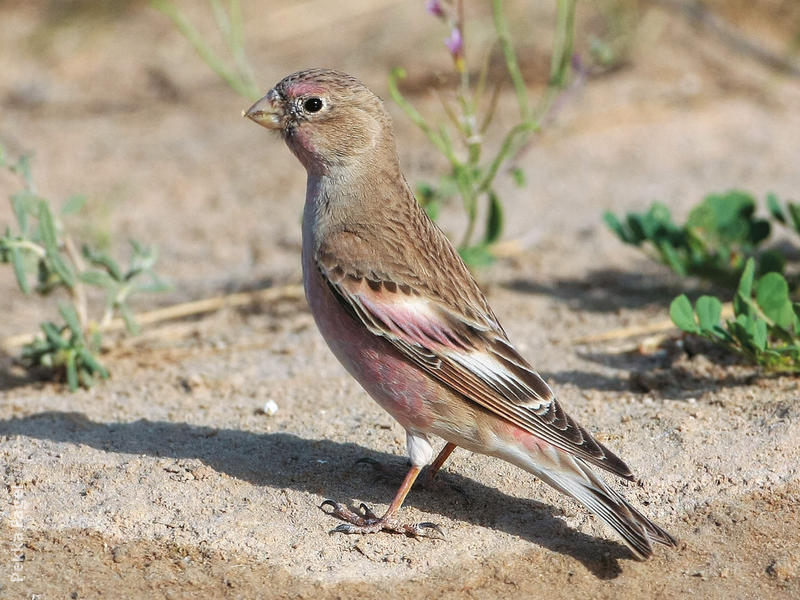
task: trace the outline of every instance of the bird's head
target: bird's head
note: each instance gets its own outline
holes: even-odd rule
[[[389,118],[380,99],[354,77],[335,71],[324,69],[312,69],[295,73],[284,78],[243,114],[266,128],[279,131],[290,148],[310,173],[325,173],[339,167],[347,168],[377,162],[388,152],[394,154],[394,142]]]

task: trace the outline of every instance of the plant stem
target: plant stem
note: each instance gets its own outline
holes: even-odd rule
[[[452,163],[457,160],[440,135],[426,122],[424,118],[408,100],[403,95],[399,90],[397,82],[406,76],[403,68],[396,68],[391,71],[388,82],[389,93],[394,100],[418,128],[422,130],[428,138],[448,159]]]
[[[206,42],[201,33],[187,20],[185,16],[175,5],[171,0],[149,0],[152,6],[167,16],[200,56],[204,62],[235,91],[244,97],[255,100],[259,95],[259,91],[254,82],[246,77],[241,77],[228,68]],[[230,47],[231,37],[223,31],[226,41]]]
[[[19,249],[26,250],[33,252],[39,258],[44,258],[46,255],[46,250],[41,246],[30,241],[26,240],[15,240],[7,243],[7,247],[15,247]]]
[[[557,5],[556,28],[553,53],[551,59],[551,67],[547,91],[540,101],[534,114],[536,120],[540,122],[550,108],[557,94],[567,83],[574,42],[574,26],[576,7],[576,0],[558,0]]]
[[[523,121],[528,121],[531,117],[531,113],[526,85],[520,69],[518,63],[515,51],[513,47],[511,38],[503,8],[503,0],[492,0],[492,10],[495,27],[499,42],[506,62],[506,66],[514,87],[519,107],[520,115]]]
[[[88,324],[88,310],[86,293],[84,286],[79,278],[76,278],[75,284],[69,288],[78,317],[82,332],[86,335]],[[64,248],[67,255],[75,267],[77,273],[85,272],[85,264],[75,246],[71,238],[67,236],[64,241]]]
[[[483,193],[490,188],[502,163],[526,142],[531,133],[538,131],[539,127],[537,122],[529,121],[517,125],[507,134],[502,143],[501,147],[478,186],[478,193]]]

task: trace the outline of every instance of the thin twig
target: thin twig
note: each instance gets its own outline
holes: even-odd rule
[[[664,319],[654,323],[624,327],[596,334],[592,334],[571,340],[572,345],[597,343],[630,338],[666,332],[677,328],[671,319]],[[733,306],[730,302],[723,306],[721,317],[723,320],[731,318],[734,316]]]
[[[209,298],[170,306],[136,315],[137,322],[141,325],[151,324],[214,312],[222,308],[245,306],[259,302],[268,302],[286,299],[291,300],[299,300],[303,298],[303,287],[297,283],[278,287],[272,287],[251,292],[243,292]],[[26,333],[8,337],[0,341],[0,348],[8,352],[33,341],[37,334]],[[118,331],[125,329],[125,323],[123,319],[117,318],[111,320],[107,325],[99,327],[99,331],[104,332]]]

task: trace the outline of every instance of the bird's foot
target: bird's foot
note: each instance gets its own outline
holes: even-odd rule
[[[376,515],[364,504],[360,504],[360,513],[354,512],[345,506],[332,500],[324,500],[319,508],[325,513],[336,517],[346,522],[333,529],[330,533],[363,534],[376,533],[382,531],[402,534],[416,538],[425,537],[437,539],[444,539],[444,535],[440,527],[434,523],[426,522],[411,524],[402,523],[394,518],[385,516],[380,518]],[[330,511],[325,509],[330,506]]]

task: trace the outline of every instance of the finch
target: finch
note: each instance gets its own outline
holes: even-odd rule
[[[450,242],[420,207],[400,169],[391,121],[380,99],[354,77],[328,69],[311,69],[288,75],[243,114],[260,125],[277,131],[307,171],[307,187],[302,226],[302,263],[305,293],[316,324],[334,355],[374,400],[405,428],[411,467],[385,514],[379,517],[363,504],[358,512],[327,499],[320,508],[346,522],[334,531],[353,533],[395,532],[415,536],[430,535],[432,523],[408,524],[397,518],[398,510],[422,468],[430,464],[429,476],[436,473],[456,446],[509,461],[584,505],[616,530],[637,558],[644,559],[652,555],[651,541],[675,547],[675,539],[639,512],[591,470],[595,466],[628,480],[634,479],[627,465],[566,413],[548,385],[516,350],[469,271]],[[430,436],[442,438],[446,444],[435,460]]]

